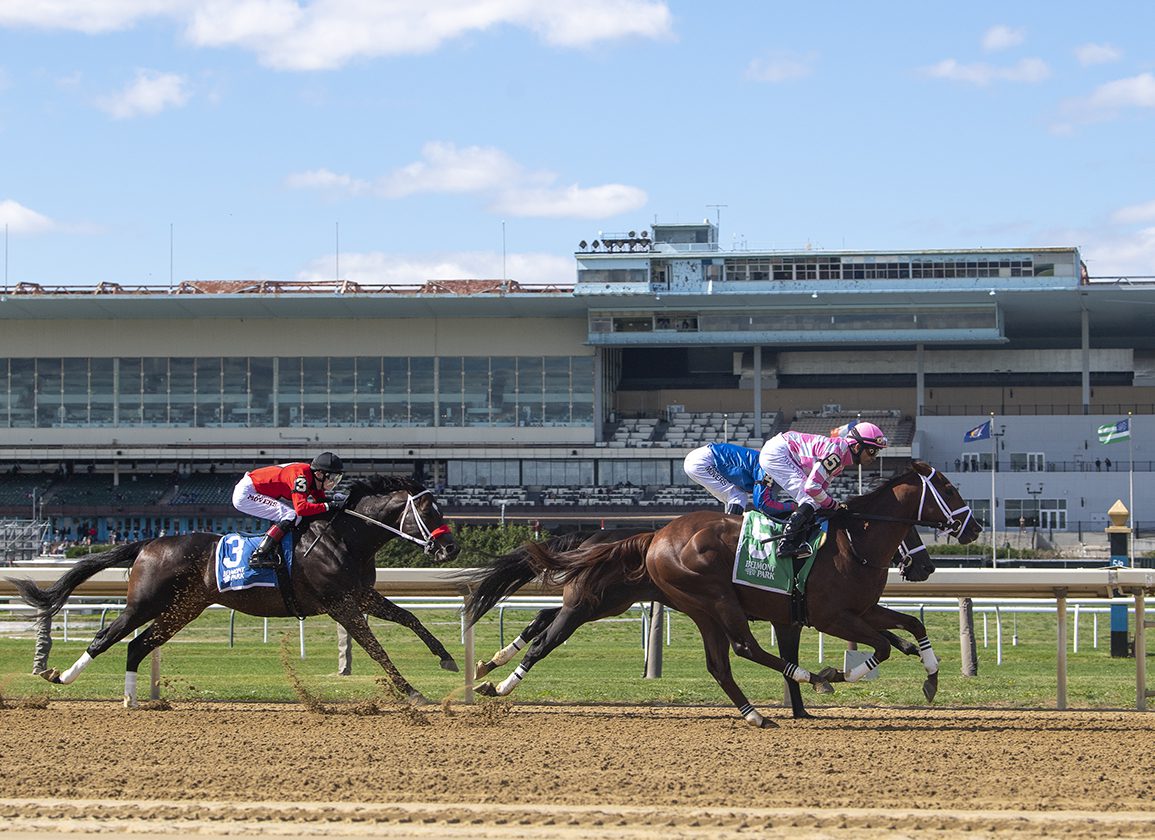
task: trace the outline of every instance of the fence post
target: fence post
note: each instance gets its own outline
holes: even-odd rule
[[[647,642],[645,675],[645,679],[656,679],[662,676],[662,645],[663,637],[662,628],[665,611],[663,605],[656,601],[651,603],[649,630]]]
[[[346,629],[342,626],[338,624],[337,631],[338,665],[337,670],[338,675],[345,676],[351,675],[352,650],[350,644],[350,638]]]
[[[973,602],[970,597],[959,598],[959,631],[961,672],[963,676],[973,677],[978,675],[978,664],[973,616]]]

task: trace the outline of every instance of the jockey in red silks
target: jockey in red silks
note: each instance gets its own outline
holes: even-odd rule
[[[298,462],[264,467],[248,472],[235,486],[232,499],[235,507],[243,513],[274,522],[251,557],[250,566],[257,568],[276,568],[281,562],[279,544],[285,533],[304,517],[341,510],[346,500],[338,496],[329,497],[343,478],[343,465],[341,459],[331,452],[323,452],[309,463]]]
[[[835,437],[791,431],[778,434],[765,443],[759,455],[759,462],[767,475],[798,503],[798,509],[787,522],[782,540],[777,550],[779,557],[806,557],[810,552],[804,540],[818,509],[831,510],[839,506],[827,491],[830,481],[850,465],[869,466],[875,462],[879,451],[888,445],[887,437],[876,424],[864,421],[849,424],[844,434]]]
[[[749,504],[766,515],[779,517],[793,510],[793,505],[785,505],[773,499],[770,489],[770,482],[759,463],[759,450],[728,443],[712,443],[692,450],[684,459],[684,471],[689,478],[703,487],[725,505],[725,514],[742,514]]]

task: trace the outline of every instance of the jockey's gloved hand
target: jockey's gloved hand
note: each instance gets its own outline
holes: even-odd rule
[[[849,510],[848,505],[844,502],[839,502],[835,507],[835,511],[839,513],[847,512]]]
[[[330,512],[337,512],[343,510],[347,503],[347,496],[342,496],[340,497],[336,497],[326,502],[326,509]]]

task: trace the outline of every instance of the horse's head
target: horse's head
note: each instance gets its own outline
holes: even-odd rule
[[[431,491],[412,481],[405,479],[378,476],[368,480],[357,482],[351,487],[346,512],[380,526],[394,535],[421,546],[426,554],[432,556],[435,562],[442,563],[452,561],[460,552],[460,547],[445,522]]]
[[[982,532],[982,528],[956,487],[944,474],[924,462],[916,461],[913,466],[915,471],[922,482],[920,505],[917,518],[924,521],[939,523],[963,545],[975,541]]]
[[[908,581],[917,582],[925,581],[936,569],[922,540],[916,531],[912,529],[900,545],[895,557],[895,561],[903,578]]]

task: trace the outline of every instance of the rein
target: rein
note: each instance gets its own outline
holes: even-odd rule
[[[937,471],[933,466],[929,475],[925,476],[919,473],[919,477],[922,483],[922,489],[918,511],[919,517],[923,515],[928,493],[933,500],[946,520],[942,522],[931,521],[920,518],[909,518],[897,517],[880,514],[868,514],[855,511],[842,511],[840,515],[863,520],[884,521],[934,528],[941,531],[948,531],[957,535],[965,529],[973,515],[969,506],[965,504],[956,509],[952,510],[937,488],[933,485],[932,480]],[[965,517],[960,520],[957,515],[964,513]]]
[[[416,500],[427,494],[432,495],[432,491],[426,489],[415,495],[408,495],[399,525],[403,526],[407,517],[411,514],[422,537],[415,537],[397,528],[348,508],[344,508],[341,512],[351,515],[365,522],[384,529],[395,535],[422,547],[426,554],[433,550],[435,540],[439,537],[450,532],[449,527],[443,524],[432,530],[427,526],[416,507]]]

